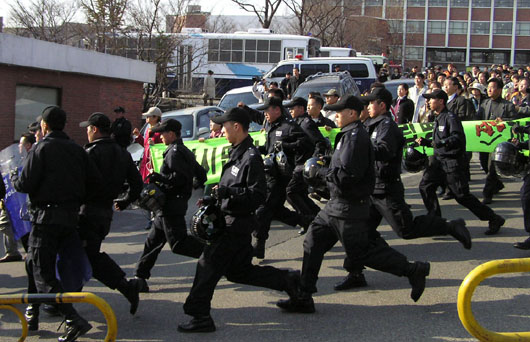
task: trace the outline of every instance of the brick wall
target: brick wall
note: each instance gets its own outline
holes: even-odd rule
[[[11,144],[14,139],[16,89],[16,85],[42,86],[61,89],[61,107],[66,111],[68,120],[65,130],[67,134],[79,144],[87,143],[86,130],[78,126],[79,122],[86,120],[91,113],[98,111],[105,113],[114,121],[115,117],[113,109],[118,106],[124,107],[127,111],[126,116],[137,128],[142,124],[141,115],[143,107],[143,84],[138,82],[69,73],[57,72],[32,68],[4,65],[0,64],[0,102],[0,126],[2,130],[0,137],[0,150]],[[36,112],[35,117],[41,114]]]

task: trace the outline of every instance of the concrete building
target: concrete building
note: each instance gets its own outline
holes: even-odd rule
[[[87,141],[85,129],[79,128],[78,123],[85,120],[92,113],[98,111],[105,113],[113,120],[115,116],[113,109],[118,106],[123,106],[127,111],[126,115],[134,125],[140,125],[143,106],[143,83],[154,83],[156,75],[156,64],[149,63],[44,41],[0,33],[0,96],[0,126],[2,130],[0,137],[0,149],[6,147],[16,140],[46,107],[52,105],[61,106],[68,114],[65,132],[78,143],[83,144]]]
[[[360,0],[361,4],[353,11],[355,15],[377,17],[387,20],[394,36],[398,38],[389,43],[388,50],[392,56],[399,57],[406,67],[415,65],[422,66],[453,63],[461,70],[465,66],[477,65],[483,66],[495,64],[530,65],[530,0]]]

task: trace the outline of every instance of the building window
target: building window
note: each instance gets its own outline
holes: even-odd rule
[[[386,5],[388,7],[403,7],[404,5],[404,0],[387,0]]]
[[[389,32],[392,33],[402,33],[403,31],[403,21],[401,20],[389,20],[387,21],[389,28]]]
[[[389,59],[398,60],[400,60],[402,57],[402,47],[400,46],[390,46],[388,47],[389,55]]]
[[[503,7],[512,8],[513,6],[514,1],[512,0],[495,0],[495,7]]]
[[[517,6],[519,7],[517,8],[530,8],[530,0],[518,0]]]
[[[451,7],[469,7],[469,0],[451,0]]]
[[[509,52],[500,51],[492,50],[471,50],[470,61],[471,63],[494,64],[503,64],[508,62],[509,58]]]
[[[435,7],[446,7],[447,5],[447,0],[430,0],[429,3],[430,6]]]
[[[406,47],[405,52],[405,58],[408,60],[422,60],[423,58],[423,47]]]
[[[487,8],[491,7],[491,0],[472,0],[472,7]]]
[[[425,5],[425,0],[409,0],[408,2],[408,6],[411,7],[424,7]]]
[[[494,23],[493,34],[504,35],[511,35],[512,33],[512,22],[496,22]]]
[[[490,23],[488,22],[472,22],[471,25],[471,34],[489,34],[490,32]]]
[[[516,50],[515,53],[515,64],[518,65],[526,65],[530,64],[530,52],[528,51],[520,51]]]
[[[451,49],[452,50],[444,49],[427,49],[427,61],[434,63],[465,63],[465,50],[461,50]]]
[[[468,24],[467,22],[454,21],[450,21],[449,32],[451,34],[467,34]]]
[[[60,106],[60,90],[56,88],[52,88],[18,85],[16,89],[15,116],[15,121],[14,140],[19,140],[21,134],[27,131],[28,125],[34,122],[37,114],[35,113],[41,113],[46,107],[55,105]]]
[[[366,0],[365,3],[366,6],[382,6],[383,4],[383,0]]]
[[[424,21],[416,20],[408,20],[406,26],[407,33],[424,33],[424,26],[425,22]]]
[[[530,36],[530,22],[520,22],[516,24],[516,35],[521,36]]]
[[[446,22],[444,21],[429,21],[428,24],[427,32],[433,34],[445,34],[446,30]]]

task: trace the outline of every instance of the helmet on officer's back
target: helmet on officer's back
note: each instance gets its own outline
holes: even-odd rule
[[[514,144],[510,142],[503,142],[497,145],[493,153],[492,160],[496,167],[498,173],[504,176],[512,177],[516,177],[523,176],[527,169],[527,160]]]
[[[403,158],[402,165],[405,170],[411,173],[415,173],[419,172],[427,168],[429,162],[428,157],[426,154],[416,150],[413,146],[409,146],[406,150]]]

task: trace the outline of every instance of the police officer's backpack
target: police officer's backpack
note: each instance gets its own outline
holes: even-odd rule
[[[129,120],[123,117],[115,119],[111,126],[111,136],[121,147],[127,148],[131,144],[132,140],[132,126]]]

